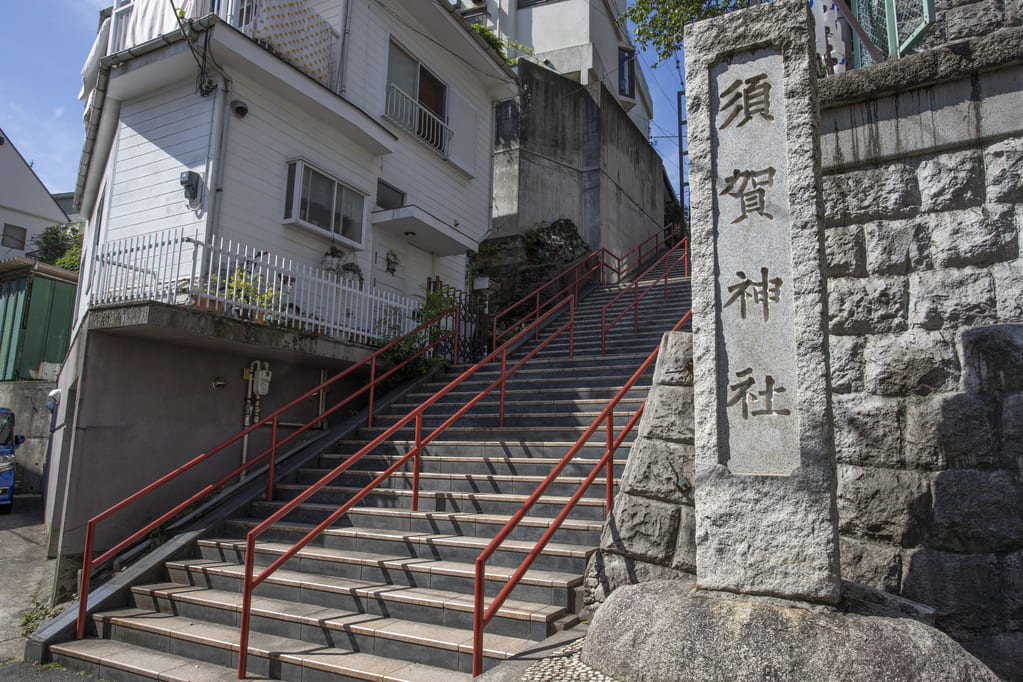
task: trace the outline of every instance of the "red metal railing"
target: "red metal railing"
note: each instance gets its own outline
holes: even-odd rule
[[[574,329],[576,300],[574,296],[562,301],[507,342],[461,374],[442,389],[401,418],[349,458],[249,532],[246,539],[245,569],[239,650],[238,679],[246,676],[252,592],[261,583],[400,468],[413,458],[413,477],[412,510],[417,511],[422,450],[496,388],[500,388],[499,426],[503,426],[505,389],[506,380],[562,333],[569,331],[569,358],[574,356]],[[254,575],[255,542],[257,537],[324,487],[414,419],[414,447],[405,454],[258,574]],[[499,356],[501,365],[501,374],[498,378],[427,435],[423,436],[423,419],[425,411],[466,380]],[[511,345],[563,310],[569,306],[569,320],[555,331],[510,369],[507,368],[507,353]]]
[[[371,421],[375,387],[414,360],[428,353],[450,338],[452,339],[452,364],[458,363],[458,343],[459,315],[457,307],[443,312],[419,326],[408,334],[384,346],[362,361],[353,365],[209,450],[203,453],[99,514],[88,521],[80,586],[80,601],[75,634],[79,640],[84,636],[87,613],[87,605],[92,571],[173,517],[269,457],[267,500],[272,499],[275,463],[278,449],[368,391],[369,399],[368,409]],[[260,454],[189,497],[94,559],[93,554],[96,527],[102,521],[211,458],[267,424],[271,425],[271,445]],[[277,441],[281,415],[344,378],[368,364],[370,368],[370,382],[279,441]],[[378,360],[382,355],[410,337],[427,331],[449,317],[453,317],[452,330],[439,335],[413,355],[377,376]]]
[[[606,283],[606,272],[609,271],[615,275],[615,281],[620,281],[635,269],[640,269],[644,256],[644,248],[649,254],[652,241],[654,254],[661,248],[662,234],[656,233],[620,258],[603,247],[575,261],[560,273],[499,313],[494,316],[492,324],[493,349],[502,343],[502,339],[513,334],[541,314],[545,306],[553,305],[561,297],[570,294],[578,296],[580,286],[599,271],[600,283]],[[499,322],[528,303],[533,303],[532,308],[514,321],[505,323],[505,329],[498,332]],[[552,293],[549,290],[568,279],[568,283]]]
[[[613,498],[613,455],[640,418],[645,406],[645,401],[623,428],[618,436],[614,437],[614,409],[654,361],[660,351],[658,345],[544,480],[476,559],[475,572],[473,635],[473,676],[481,675],[483,663],[483,630],[493,618],[535,560],[603,469],[606,477],[605,516],[609,513]],[[607,436],[606,451],[580,486],[504,586],[485,609],[484,594],[486,561],[492,556],[600,426],[602,422],[606,422]],[[692,315],[690,309],[670,331],[677,331]]]
[[[689,260],[688,239],[683,239],[678,242],[629,285],[615,296],[601,310],[601,355],[606,355],[606,338],[609,331],[632,309],[634,320],[634,332],[639,332],[639,303],[663,278],[664,284],[664,298],[668,297],[669,273],[680,264],[684,264],[684,277],[689,277]],[[608,324],[606,320],[609,309],[629,291],[633,291],[633,301],[627,306]],[[663,263],[664,273],[648,284],[646,289],[640,294],[640,283],[643,278]],[[681,257],[671,263],[673,254],[677,254],[679,250],[683,251]]]

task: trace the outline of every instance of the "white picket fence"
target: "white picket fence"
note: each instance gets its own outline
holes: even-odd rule
[[[348,278],[222,238],[207,243],[181,229],[132,237],[101,244],[93,257],[90,287],[90,306],[97,306],[148,301],[190,306],[259,323],[273,324],[299,331],[363,343],[389,335],[411,331],[417,324],[413,316],[419,305],[415,299],[374,289]]]

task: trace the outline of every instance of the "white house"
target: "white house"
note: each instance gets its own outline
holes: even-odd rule
[[[68,218],[1,128],[0,130],[0,229],[0,261],[23,256],[32,249],[30,241],[48,226],[67,224]]]
[[[263,401],[264,413],[317,385],[324,375],[370,353],[364,341],[386,327],[410,328],[409,314],[429,277],[463,287],[467,250],[475,250],[490,226],[491,147],[494,103],[517,94],[515,75],[445,0],[185,0],[120,0],[102,14],[97,42],[83,71],[87,129],[75,197],[86,223],[75,336],[59,382],[64,394],[53,450],[47,511],[51,555],[80,553],[84,520],[241,428],[248,409],[243,371],[258,360],[274,379]],[[126,517],[144,518],[178,495],[159,493]],[[236,461],[213,467],[229,472]]]
[[[602,82],[644,135],[649,135],[650,120],[653,116],[653,105],[645,77],[635,56],[636,50],[625,27],[619,20],[626,8],[626,0],[460,0],[464,17],[474,22],[488,26],[510,45],[509,56],[527,55],[529,49],[532,58],[556,72],[582,85]]]

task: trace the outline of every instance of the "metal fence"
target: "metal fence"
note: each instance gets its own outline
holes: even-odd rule
[[[415,316],[420,304],[415,299],[365,286],[358,279],[348,278],[222,238],[207,242],[180,229],[122,239],[102,244],[94,254],[90,290],[90,306],[152,301],[192,307],[261,324],[273,324],[298,331],[369,344],[388,336],[407,333],[416,326]]]

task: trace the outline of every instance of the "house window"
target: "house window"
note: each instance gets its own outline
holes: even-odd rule
[[[25,249],[27,230],[24,228],[9,224],[4,224],[1,246],[21,250]]]
[[[389,44],[386,116],[446,155],[450,131],[446,123],[447,106],[447,89],[444,83],[431,73],[420,63],[393,42]]]
[[[381,209],[386,210],[391,210],[400,208],[405,205],[405,193],[401,191],[381,180],[378,180],[376,201],[376,205]]]
[[[332,177],[312,167],[299,159],[288,164],[284,217],[285,221],[323,232],[326,236],[339,237],[354,246],[361,247],[363,239],[363,210],[365,196]]]
[[[618,67],[618,72],[619,94],[624,97],[635,98],[635,50],[624,48],[619,48]]]

